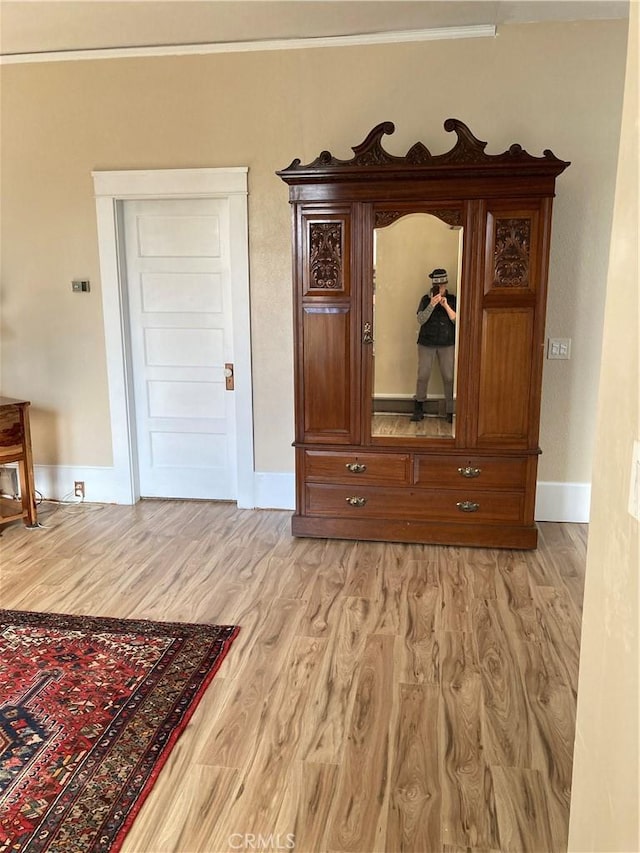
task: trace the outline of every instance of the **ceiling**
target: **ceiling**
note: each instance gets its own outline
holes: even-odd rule
[[[3,56],[47,52],[265,41],[378,34],[402,31],[487,24],[496,25],[519,22],[600,19],[628,17],[628,0],[522,0],[518,3],[507,0],[348,0],[199,0],[116,0],[0,0],[0,50]]]

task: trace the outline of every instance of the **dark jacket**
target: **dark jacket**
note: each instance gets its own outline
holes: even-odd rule
[[[450,320],[444,307],[437,305],[427,320],[421,325],[418,338],[418,344],[431,347],[439,347],[450,346],[455,343],[455,323]],[[422,298],[418,310],[418,314],[426,309],[430,302],[431,294],[425,294]],[[447,292],[447,302],[452,310],[456,312],[456,296]]]

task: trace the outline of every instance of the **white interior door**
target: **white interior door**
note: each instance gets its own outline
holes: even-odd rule
[[[124,201],[123,209],[126,269],[139,486],[140,497],[197,498],[234,500],[237,496],[234,391],[227,388],[225,365],[233,364],[229,215],[227,199],[196,199]]]

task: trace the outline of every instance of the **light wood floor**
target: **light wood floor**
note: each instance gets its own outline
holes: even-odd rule
[[[5,608],[241,625],[241,633],[175,749],[125,842],[122,853],[199,853],[290,849],[293,834],[297,853],[396,851],[427,853],[469,851],[566,851],[587,525],[542,523],[539,551],[525,552],[290,538],[288,511],[240,511],[228,503],[145,501],[134,507],[84,505],[52,512],[53,504],[39,508],[43,529],[29,531],[19,523],[6,526],[0,538],[0,606]]]
[[[372,435],[380,437],[384,436],[423,437],[451,438],[455,436],[455,416],[453,424],[447,422],[444,418],[428,415],[421,421],[415,422],[411,421],[410,414],[374,413],[372,420]]]

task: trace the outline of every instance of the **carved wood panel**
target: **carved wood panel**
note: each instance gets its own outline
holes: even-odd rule
[[[516,219],[495,219],[495,243],[493,259],[494,278],[493,287],[530,287],[531,223],[529,218],[518,218]]]
[[[514,298],[519,294],[533,294],[537,288],[538,264],[537,266],[538,210],[503,209],[496,208],[489,211],[487,217],[485,279],[485,293],[491,292],[495,295],[500,294],[506,298],[510,295]]]
[[[304,290],[306,294],[328,295],[349,293],[349,266],[350,232],[348,219],[330,216],[322,219],[315,217],[306,220],[305,263],[303,272]]]

